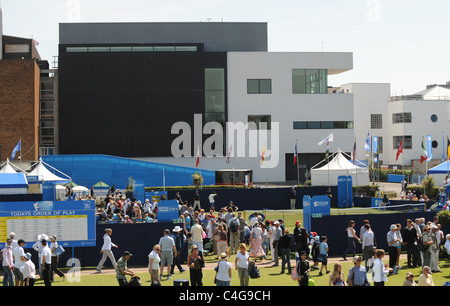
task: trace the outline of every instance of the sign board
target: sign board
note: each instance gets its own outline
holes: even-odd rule
[[[96,246],[96,226],[95,201],[42,201],[40,202],[6,202],[0,203],[0,248],[3,248],[9,233],[14,232],[16,235],[16,239],[23,239],[26,243],[25,248],[31,248],[37,240],[39,234],[45,234],[49,236],[54,235],[58,236],[58,243],[64,247]]]
[[[179,205],[177,200],[165,200],[167,201],[162,201],[158,202],[158,222],[173,222],[173,220],[178,219],[179,219]]]
[[[324,216],[329,216],[331,211],[331,202],[329,196],[313,196],[312,198],[308,195],[303,196],[303,225],[309,233],[311,230],[311,218],[321,218]]]
[[[311,230],[311,197],[308,195],[304,195],[303,198],[303,225],[308,232],[312,231]]]
[[[165,199],[168,199],[168,195],[167,191],[153,191],[151,192],[145,192],[145,199],[149,199],[151,203],[152,201],[152,199],[155,198],[158,203],[161,199],[161,196],[164,195]]]
[[[374,197],[376,198],[371,198],[371,207],[374,208],[379,208],[382,201],[382,198],[378,198]]]

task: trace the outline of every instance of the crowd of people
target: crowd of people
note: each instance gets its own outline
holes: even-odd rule
[[[58,267],[58,259],[62,249],[58,244],[56,235],[48,236],[44,234],[38,236],[38,241],[31,247],[37,252],[39,268],[37,273],[35,265],[31,259],[33,255],[29,252],[25,253],[24,248],[26,242],[22,239],[15,240],[15,233],[12,232],[7,239],[5,247],[1,251],[3,260],[2,264],[4,271],[3,282],[3,286],[34,286],[36,279],[36,275],[40,276],[44,281],[45,286],[51,286],[55,273],[65,281],[65,275]]]

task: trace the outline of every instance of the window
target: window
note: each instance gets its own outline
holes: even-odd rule
[[[293,128],[296,129],[353,129],[354,125],[353,121],[295,121],[293,124]]]
[[[219,122],[225,131],[226,120],[225,115],[225,68],[206,68],[205,71],[205,123],[212,122]]]
[[[257,125],[256,126],[258,130],[260,128],[259,123],[266,123],[267,125],[267,130],[270,130],[271,128],[271,115],[248,115],[248,122],[253,122]]]
[[[271,79],[248,79],[247,82],[247,93],[250,94],[271,94]]]
[[[394,136],[393,139],[393,149],[396,150],[397,150],[399,146],[401,141],[402,141],[403,149],[412,149],[412,136]]]
[[[371,114],[371,129],[382,129],[382,114]]]
[[[328,94],[328,88],[327,75],[328,71],[325,69],[292,69],[292,90],[293,94]]]
[[[412,121],[412,117],[410,112],[405,112],[407,113],[394,113],[393,116],[393,123],[411,123]]]
[[[437,115],[433,114],[430,119],[432,119],[430,120],[434,123],[438,121],[438,119]]]

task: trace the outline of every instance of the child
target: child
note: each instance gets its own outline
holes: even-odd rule
[[[319,270],[318,263],[319,263],[320,245],[320,241],[319,236],[315,235],[313,239],[311,252],[312,258],[314,263],[311,269],[315,270]]]
[[[327,242],[327,237],[325,236],[321,236],[321,242],[319,246],[319,254],[318,261],[323,263],[322,264],[321,269],[320,268],[319,276],[322,276],[323,275],[322,271],[324,267],[327,274],[330,272],[327,268],[328,254],[328,252],[329,250]]]

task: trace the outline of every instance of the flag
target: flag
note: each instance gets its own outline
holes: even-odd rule
[[[325,153],[325,158],[327,161],[328,163],[329,151],[329,141],[327,141],[327,149]]]
[[[226,161],[229,165],[230,162],[230,159],[233,148],[233,144],[231,144],[230,147]]]
[[[297,154],[298,156],[297,149],[297,142],[295,145],[295,149],[294,156],[293,165],[296,165],[297,161]]]
[[[332,133],[324,139],[320,142],[319,141],[318,145],[322,145],[323,143],[327,142],[327,146],[329,142],[333,142],[334,134]]]
[[[39,44],[39,42],[33,39],[33,44],[36,46],[40,45]]]
[[[401,153],[403,153],[403,148],[402,141],[401,139],[396,156],[396,161],[397,161]]]
[[[443,150],[441,162],[442,164],[445,160],[445,146],[443,145]],[[444,134],[445,133],[441,132],[442,138],[442,142],[443,144],[445,143]]]
[[[265,154],[266,148],[265,150],[265,146],[264,144],[263,149],[261,155],[261,166],[263,165],[265,158]]]
[[[450,160],[450,140],[447,135],[447,152],[448,160]]]
[[[369,133],[368,134],[366,138],[365,145],[364,143],[364,148],[365,150],[370,152],[371,150],[371,141]]]
[[[197,154],[196,163],[196,167],[198,167],[200,162],[199,158],[200,160],[200,156],[199,145],[198,147]]]
[[[355,165],[356,157],[356,140],[355,138],[353,149],[353,165]]]
[[[21,151],[21,138],[13,150],[11,156],[11,161],[13,161],[15,156],[18,151]]]
[[[428,159],[428,156],[426,148],[423,140],[422,139],[422,144],[421,146],[423,150],[424,156],[421,155],[420,159],[420,163],[424,163],[422,162]]]

